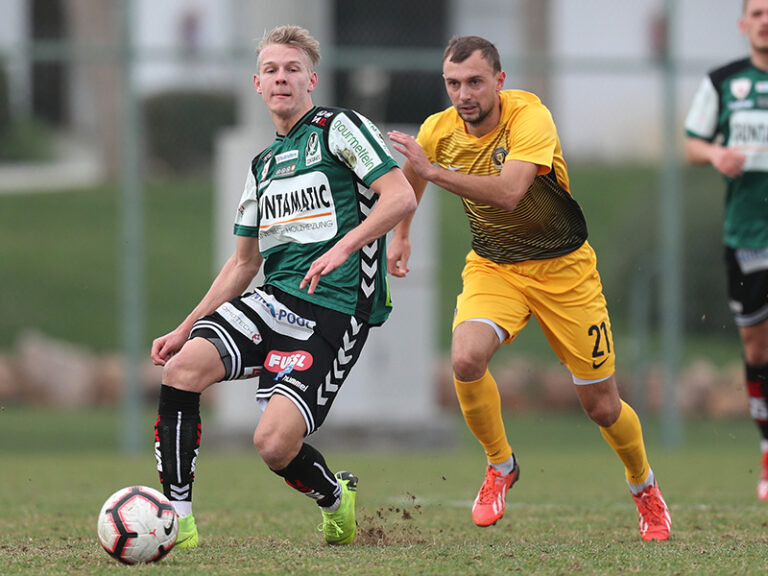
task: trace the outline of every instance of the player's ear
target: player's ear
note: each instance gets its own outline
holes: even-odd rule
[[[262,92],[262,89],[260,83],[260,79],[258,74],[254,74],[253,78],[253,82],[256,89],[259,94],[263,93]]]
[[[497,73],[496,80],[496,90],[499,91],[503,89],[504,84],[506,76],[505,71],[501,71]]]
[[[318,83],[318,78],[317,73],[313,71],[310,76],[310,80],[308,88],[308,92],[312,92],[316,87]]]

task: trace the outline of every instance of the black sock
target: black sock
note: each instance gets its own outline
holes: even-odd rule
[[[328,507],[336,503],[341,494],[341,486],[327,465],[321,453],[305,442],[296,457],[283,470],[272,470],[278,475],[284,478],[287,484],[315,500],[319,506]]]
[[[763,440],[768,441],[768,365],[760,366],[761,367],[746,365],[746,376],[750,413],[761,432]]]
[[[160,395],[158,415],[155,425],[155,453],[159,475],[165,496],[173,501],[192,501],[192,486],[201,437],[200,393],[179,390],[162,384]]]

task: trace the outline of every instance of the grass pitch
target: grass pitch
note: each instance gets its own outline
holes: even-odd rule
[[[481,530],[471,523],[470,507],[483,475],[482,451],[464,431],[457,449],[432,453],[408,451],[377,453],[349,452],[321,445],[332,469],[350,469],[361,477],[358,499],[358,536],[352,547],[326,547],[316,529],[321,517],[312,502],[289,488],[266,468],[254,451],[223,451],[203,443],[195,486],[195,514],[201,534],[200,549],[172,551],[159,565],[123,567],[102,552],[95,533],[96,516],[104,500],[117,488],[135,483],[158,487],[151,444],[151,416],[147,416],[147,448],[144,454],[126,457],[117,451],[116,424],[120,416],[112,412],[59,413],[6,407],[0,411],[0,563],[3,575],[124,574],[129,570],[144,574],[182,575],[383,574],[765,574],[768,570],[766,555],[768,506],[755,500],[759,459],[756,430],[746,417],[740,421],[702,421],[685,423],[685,444],[670,451],[660,445],[658,427],[652,422],[645,424],[650,458],[673,514],[673,537],[666,543],[645,543],[640,540],[634,506],[624,484],[622,467],[596,429],[582,414],[508,415],[507,428],[521,463],[521,480],[509,493],[507,515],[496,526]]]

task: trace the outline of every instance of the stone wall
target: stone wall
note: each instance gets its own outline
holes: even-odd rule
[[[0,405],[25,404],[70,407],[109,405],[119,402],[124,378],[121,358],[116,354],[97,354],[83,347],[53,339],[37,332],[29,332],[20,336],[13,350],[0,354]],[[581,410],[568,371],[559,364],[544,365],[520,358],[496,365],[493,374],[500,388],[503,408],[507,410]],[[748,416],[743,364],[736,362],[724,368],[718,368],[705,359],[690,362],[682,372],[677,394],[679,413],[684,416],[704,416],[713,417]],[[622,397],[637,407],[641,406],[650,413],[659,414],[664,400],[659,368],[651,367],[644,382],[636,382],[627,374],[616,374]],[[439,360],[433,385],[437,388],[440,407],[451,412],[458,409],[449,360]],[[163,369],[153,365],[148,354],[141,371],[142,396],[149,403],[156,402]]]

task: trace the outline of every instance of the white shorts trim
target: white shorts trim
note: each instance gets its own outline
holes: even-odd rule
[[[464,321],[471,322],[477,322],[486,324],[492,327],[496,333],[499,340],[500,344],[503,344],[507,337],[506,331],[497,324],[491,320],[486,318],[471,318]]]
[[[596,379],[585,379],[579,378],[574,375],[572,377],[574,384],[579,385],[588,385],[593,384],[604,381],[612,377],[613,373],[605,377]]]

